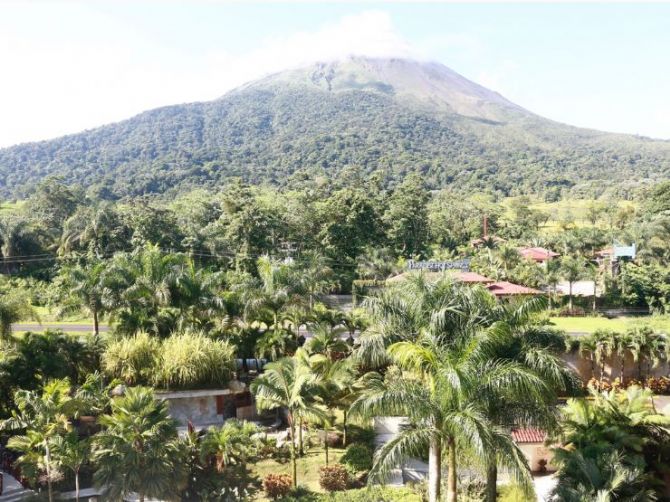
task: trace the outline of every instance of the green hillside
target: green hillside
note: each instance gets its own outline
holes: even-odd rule
[[[506,196],[529,192],[597,196],[606,191],[623,193],[649,182],[666,178],[670,168],[670,142],[578,129],[541,118],[436,63],[421,63],[407,60],[353,58],[346,61],[287,71],[243,86],[214,101],[172,106],[149,111],[122,122],[48,141],[24,144],[0,150],[0,197],[23,197],[33,189],[36,181],[50,175],[62,176],[66,182],[92,187],[103,197],[157,193],[219,184],[230,177],[240,177],[253,183],[285,184],[292,174],[302,170],[318,171],[332,177],[345,166],[358,165],[368,172],[381,170],[390,184],[412,171],[420,172],[432,188],[452,186],[465,190],[493,191]]]

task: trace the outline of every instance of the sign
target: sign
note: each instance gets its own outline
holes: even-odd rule
[[[470,259],[461,259],[463,260],[449,261],[420,261],[408,260],[408,270],[427,270],[433,272],[437,272],[449,270],[458,270],[464,272],[469,271]]]

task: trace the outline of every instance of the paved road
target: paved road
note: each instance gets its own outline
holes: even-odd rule
[[[27,331],[42,332],[48,329],[58,330],[59,329],[65,332],[72,332],[93,333],[93,324],[73,323],[50,323],[46,322],[41,324],[35,323],[20,323],[12,325],[12,330],[22,332]],[[105,324],[101,324],[99,327],[99,332],[105,332],[110,330],[110,327]]]

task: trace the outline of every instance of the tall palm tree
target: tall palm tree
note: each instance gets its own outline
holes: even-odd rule
[[[284,409],[286,410],[290,434],[290,445],[293,486],[297,487],[296,425],[301,427],[301,421],[306,418],[321,421],[326,419],[326,412],[315,402],[316,382],[316,377],[310,370],[309,366],[305,361],[308,356],[303,349],[299,349],[293,357],[281,359],[265,366],[263,373],[252,382],[251,391],[256,395],[256,403],[259,410]]]
[[[643,363],[647,362],[647,375],[649,376],[652,369],[658,366],[663,360],[667,359],[667,353],[668,345],[670,341],[666,335],[655,331],[647,327],[629,329],[630,342],[629,348],[634,360],[638,365],[638,378],[643,379]]]
[[[137,493],[140,502],[144,502],[147,497],[173,497],[181,487],[183,466],[175,422],[169,417],[167,405],[164,401],[157,401],[151,389],[141,387],[127,388],[125,395],[112,401],[110,414],[104,415],[98,420],[103,429],[93,439],[93,459],[97,467],[94,478],[97,485],[103,489],[105,496],[118,500],[131,493]]]
[[[298,265],[298,287],[307,297],[307,303],[309,310],[312,310],[317,299],[337,286],[332,268],[329,265],[326,257],[317,252],[306,253],[302,256]]]
[[[515,474],[520,483],[529,488],[529,468],[523,455],[506,432],[495,425],[487,415],[487,401],[501,395],[522,396],[536,395],[538,400],[549,389],[543,380],[520,364],[491,358],[490,344],[494,342],[492,335],[482,331],[475,336],[455,340],[447,345],[438,337],[424,332],[416,342],[398,342],[389,347],[389,355],[403,372],[385,380],[378,372],[366,375],[366,387],[352,407],[352,412],[368,417],[386,415],[408,417],[409,425],[379,450],[371,474],[372,481],[381,478],[401,460],[425,447],[429,448],[429,501],[434,502],[440,499],[442,454],[446,450],[448,467],[447,502],[454,502],[457,498],[458,451],[471,451],[486,463],[494,455]]]
[[[46,384],[41,392],[20,390],[15,393],[14,398],[17,407],[12,413],[12,417],[4,421],[0,426],[0,430],[24,430],[26,434],[11,437],[7,447],[23,453],[18,462],[36,474],[43,473],[47,482],[49,502],[53,501],[53,481],[58,479],[57,464],[54,453],[58,437],[66,434],[71,425],[71,418],[77,413],[79,406],[78,401],[70,397],[70,386],[68,380],[55,380]]]
[[[75,498],[77,502],[79,501],[80,493],[80,472],[83,465],[88,461],[90,453],[90,445],[87,439],[78,437],[77,433],[73,431],[66,435],[57,437],[55,444],[55,457],[60,465],[70,470],[74,476],[75,484]]]
[[[564,279],[568,282],[569,288],[569,310],[573,311],[573,287],[574,283],[582,279],[585,274],[587,263],[585,259],[581,257],[564,256],[561,260],[561,269]]]
[[[59,317],[71,312],[84,310],[92,315],[94,323],[94,335],[99,336],[99,320],[104,311],[103,296],[105,292],[106,285],[104,281],[106,268],[105,264],[101,260],[84,265],[73,265],[64,267],[61,271],[61,288],[64,294],[64,299],[58,313]]]
[[[298,303],[298,297],[295,293],[297,283],[290,266],[284,263],[273,260],[268,257],[262,257],[257,260],[257,268],[260,279],[260,283],[243,291],[244,313],[246,319],[268,319],[269,329],[276,332],[282,331],[283,327],[280,321],[283,313],[290,307]]]

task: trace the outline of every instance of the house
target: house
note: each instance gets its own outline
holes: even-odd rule
[[[539,247],[523,247],[518,249],[518,251],[522,257],[535,262],[543,264],[556,258],[561,255],[558,253],[554,252],[545,248]]]
[[[495,282],[494,280],[474,272],[457,270],[451,270],[444,272],[438,272],[428,271],[422,272],[426,280],[434,282],[442,278],[445,274],[449,277],[456,281],[471,284],[482,284],[484,285]],[[390,278],[385,282],[390,283],[395,283],[405,280],[413,271],[407,271]]]
[[[543,294],[541,291],[531,288],[515,284],[505,281],[501,281],[488,284],[485,287],[497,298],[506,298],[520,296],[534,296]]]
[[[537,472],[543,470],[543,465],[546,470],[553,471],[557,469],[552,464],[553,458],[553,454],[548,446],[545,445],[547,437],[546,432],[540,429],[532,428],[522,428],[518,429],[512,429],[511,434],[512,438],[526,458],[530,467],[531,471]]]

